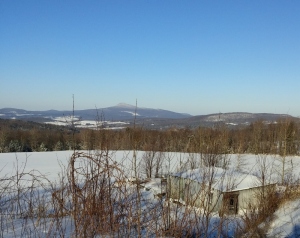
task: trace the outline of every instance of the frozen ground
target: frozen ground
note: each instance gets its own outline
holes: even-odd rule
[[[42,152],[20,153],[0,153],[0,178],[14,176],[17,168],[24,173],[32,172],[36,174],[42,174],[51,182],[57,181],[61,173],[67,166],[73,151],[58,151],[54,152]],[[279,156],[250,155],[252,154],[240,155],[232,154],[227,156],[227,160],[229,161],[228,168],[233,168],[240,172],[246,173],[253,175],[260,176],[263,167],[267,168],[266,171],[266,178],[271,182],[279,182],[280,179],[298,181],[300,173],[300,156],[283,158]],[[268,231],[268,237],[300,237],[300,199],[282,205],[277,211],[276,211],[270,227]],[[194,154],[168,152],[170,153],[163,153],[164,159],[161,173],[164,174],[182,171],[189,169],[189,165],[198,160],[200,155]],[[133,151],[117,151],[115,152],[110,152],[110,158],[123,168],[127,178],[132,177]],[[144,196],[153,199],[155,194],[159,193],[160,189],[160,182],[157,180],[151,180],[145,186]],[[17,218],[11,223],[11,227],[2,228],[2,232],[6,230],[7,237],[16,237],[10,229],[14,226],[14,231],[21,235],[23,227],[22,220]],[[44,219],[43,223],[39,223],[40,237],[47,233],[47,229],[51,226],[51,222]],[[145,153],[144,151],[138,151],[136,155],[138,164],[142,159]],[[68,229],[72,230],[72,221],[66,218],[63,222],[65,222]],[[145,177],[144,171],[140,168],[139,177]],[[85,151],[85,153],[89,153],[93,154],[94,152]],[[0,219],[6,219],[2,215]],[[36,221],[31,224],[33,227]],[[284,170],[284,176],[281,175]],[[71,231],[66,231],[66,234]]]
[[[299,238],[300,236],[300,199],[297,199],[297,200],[283,204],[274,214],[274,218],[272,222],[268,233],[267,236],[271,238],[272,237],[280,237],[295,238]]]

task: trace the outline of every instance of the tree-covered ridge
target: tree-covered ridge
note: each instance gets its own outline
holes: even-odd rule
[[[171,128],[164,130],[151,130],[140,127],[133,128],[131,127],[121,130],[108,130],[101,128],[97,130],[85,129],[78,129],[70,127],[57,126],[37,123],[14,120],[0,120],[0,152],[17,152],[46,151],[67,150],[76,149],[91,150],[96,149],[127,150],[136,149],[150,151],[202,152],[209,153],[253,153],[255,154],[262,153],[292,155],[299,153],[300,133],[300,127],[298,122],[289,119],[277,121],[277,123],[267,124],[262,121],[257,121],[247,126],[241,127],[237,129],[231,129],[224,124],[220,123],[211,128],[203,127],[199,127],[196,129],[186,129]]]

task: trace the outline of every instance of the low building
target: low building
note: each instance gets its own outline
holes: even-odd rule
[[[204,167],[204,168],[185,171],[176,173],[168,176],[168,194],[169,198],[185,205],[188,205],[200,208],[210,212],[219,212],[219,214],[227,213],[228,214],[236,214],[243,209],[247,209],[251,206],[252,207],[259,206],[259,201],[267,196],[271,192],[275,192],[276,184],[262,184],[258,177],[248,174],[235,171],[226,170],[221,168],[213,167]]]

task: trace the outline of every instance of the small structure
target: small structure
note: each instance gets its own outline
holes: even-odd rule
[[[190,170],[183,172],[179,172],[168,176],[168,197],[180,203],[200,208],[212,212],[219,212],[220,215],[225,214],[237,214],[239,210],[249,208],[249,206],[254,207],[259,205],[259,200],[267,196],[271,192],[275,192],[276,184],[261,185],[263,184],[256,176],[235,171],[226,170],[221,168],[213,167],[206,167],[198,169]]]

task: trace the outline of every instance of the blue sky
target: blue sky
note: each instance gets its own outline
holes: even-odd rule
[[[226,1],[128,0],[67,1],[55,0],[50,1],[36,0],[16,1],[0,0],[0,108],[11,107],[31,110],[72,109],[72,95],[75,94],[75,109],[101,108],[115,105],[121,102],[132,104],[137,100],[138,106],[165,109],[197,115],[220,112],[257,112],[286,113],[300,117],[300,1],[255,0],[251,1]]]

